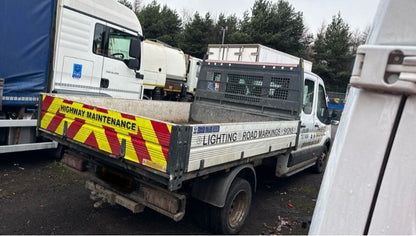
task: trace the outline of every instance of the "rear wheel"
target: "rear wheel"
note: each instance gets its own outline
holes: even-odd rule
[[[251,186],[247,180],[237,177],[233,182],[228,192],[224,208],[212,207],[211,212],[211,228],[216,232],[226,234],[234,234],[238,233],[241,229],[249,212],[252,197]]]
[[[63,144],[58,144],[58,147],[55,149],[51,149],[50,151],[50,155],[56,160],[61,160],[64,154],[65,150],[65,146],[61,145]]]

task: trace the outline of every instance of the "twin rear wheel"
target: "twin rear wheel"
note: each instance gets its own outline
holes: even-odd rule
[[[198,209],[195,215],[198,219],[196,219],[200,225],[208,228],[216,233],[229,234],[237,234],[241,229],[249,212],[252,195],[251,185],[247,180],[237,177],[232,183],[227,195],[224,207],[220,208],[200,202]]]

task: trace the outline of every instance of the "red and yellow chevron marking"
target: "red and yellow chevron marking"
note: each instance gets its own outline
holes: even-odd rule
[[[161,171],[166,172],[171,130],[171,125],[157,121],[100,108],[47,95],[42,95],[42,102],[40,128],[61,135],[64,133],[64,123],[67,122],[67,128],[66,137],[73,140],[119,157],[121,144],[123,139],[126,141],[126,152],[124,158],[130,161],[148,166]]]

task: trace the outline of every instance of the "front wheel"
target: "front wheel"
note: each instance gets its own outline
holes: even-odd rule
[[[322,173],[325,169],[328,157],[328,152],[326,147],[324,147],[324,149],[320,155],[317,159],[315,165],[315,172],[318,173]]]
[[[225,204],[223,208],[213,207],[212,212],[211,218],[212,228],[215,232],[226,234],[237,234],[241,229],[249,212],[251,201],[252,195],[251,186],[247,180],[237,177],[233,182],[229,190],[227,195]]]

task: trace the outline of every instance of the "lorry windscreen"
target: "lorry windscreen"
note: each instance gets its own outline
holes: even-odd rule
[[[129,60],[134,58],[129,56],[129,52],[131,39],[137,39],[137,36],[123,32],[119,30],[97,23],[95,28],[93,48],[93,52],[96,54],[101,55],[112,58],[122,60]]]

